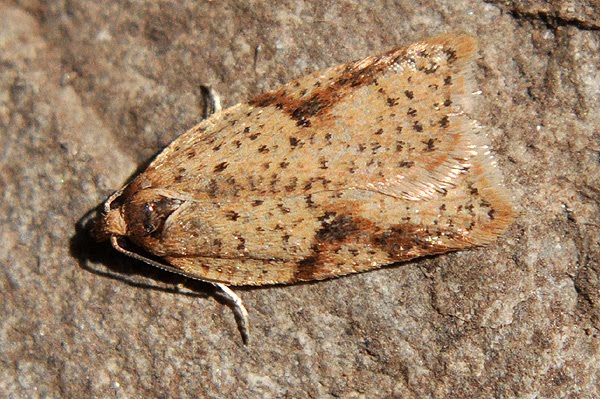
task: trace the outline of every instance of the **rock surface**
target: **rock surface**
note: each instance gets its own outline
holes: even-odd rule
[[[46,2],[28,1],[0,3],[0,242],[0,320],[0,391],[7,397],[43,397],[370,398],[379,397],[600,398],[600,111],[600,7],[597,2],[489,1],[425,1],[417,9],[410,0],[368,6],[356,1],[334,3],[283,1],[276,6],[257,1],[244,6],[235,1]],[[508,188],[513,192],[520,216],[507,235],[489,247],[426,259],[327,282],[282,287],[238,290],[251,313],[251,344],[243,346],[232,311],[207,285],[190,283],[118,255],[107,246],[94,243],[75,224],[172,139],[198,121],[203,109],[200,85],[214,86],[228,107],[312,70],[370,55],[429,36],[451,31],[466,31],[481,41],[476,71],[481,97],[474,115],[487,128]]]

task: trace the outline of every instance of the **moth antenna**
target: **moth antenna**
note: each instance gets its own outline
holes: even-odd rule
[[[257,65],[259,60],[262,49],[262,45],[260,44],[259,44],[255,46],[253,61],[253,66],[256,73],[256,71]]]
[[[216,91],[212,87],[208,86],[201,86],[202,95],[204,100],[204,106],[203,115],[204,119],[206,119],[222,110],[221,102],[220,97]]]
[[[232,290],[227,286],[221,283],[213,282],[201,279],[184,271],[162,263],[158,262],[134,252],[127,250],[120,245],[116,236],[111,236],[110,240],[113,248],[125,255],[159,269],[198,281],[209,283],[220,289],[225,297],[233,305],[234,313],[244,344],[247,344],[249,340],[249,314],[243,303],[242,299]],[[107,203],[113,199],[114,194],[107,201]]]
[[[126,186],[114,192],[104,203],[103,210],[105,214],[109,214],[108,213],[111,209],[111,205],[114,200],[122,195],[123,191],[124,190]]]

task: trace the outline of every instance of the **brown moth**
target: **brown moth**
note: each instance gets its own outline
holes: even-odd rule
[[[489,150],[484,130],[468,115],[475,97],[471,62],[476,51],[476,40],[470,36],[448,34],[311,74],[213,115],[174,140],[140,175],[106,201],[104,212],[96,224],[97,237],[110,240],[116,250],[164,269],[218,285],[232,298],[246,318],[242,302],[227,286],[283,284],[330,278],[372,269],[426,255],[437,254],[487,244],[505,231],[514,218],[511,202]]]

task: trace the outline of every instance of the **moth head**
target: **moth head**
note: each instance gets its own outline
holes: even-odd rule
[[[174,271],[170,266],[152,259],[135,251],[127,249],[127,245],[123,247],[121,238],[125,238],[125,242],[130,243],[150,253],[154,253],[152,244],[160,242],[160,236],[166,221],[171,214],[178,209],[184,201],[172,198],[162,193],[161,190],[147,189],[136,190],[122,189],[114,194],[105,201],[102,212],[96,216],[90,230],[93,237],[99,241],[109,240],[113,248],[126,255],[159,268]]]
[[[125,194],[117,193],[109,198],[105,203],[103,212],[97,219],[92,231],[97,240],[102,241],[114,237],[121,237],[125,236],[135,241],[147,237],[155,238],[159,237],[166,222],[170,215],[179,208],[183,201],[165,195],[160,190],[148,189],[126,191]]]
[[[98,241],[105,241],[112,237],[117,237],[127,235],[127,224],[121,212],[121,207],[112,209],[99,215],[95,221],[91,231],[93,237]]]
[[[119,237],[127,234],[127,224],[123,215],[122,208],[115,200],[121,197],[123,190],[122,189],[112,194],[104,203],[102,211],[97,215],[91,227],[90,234],[98,241],[104,241],[108,240],[112,237]]]

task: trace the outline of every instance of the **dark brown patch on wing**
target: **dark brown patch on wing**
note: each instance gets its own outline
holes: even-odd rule
[[[294,281],[319,279],[330,274],[331,271],[326,268],[330,255],[340,250],[343,245],[352,242],[364,241],[365,234],[369,234],[379,229],[371,221],[361,218],[355,217],[349,214],[338,214],[334,212],[326,212],[321,218],[321,228],[316,232],[311,249],[311,255],[297,263],[297,269],[294,275]]]
[[[403,57],[404,53],[398,54],[398,48],[377,57],[372,57],[368,63],[363,61],[348,64],[341,70],[336,79],[328,83],[317,85],[308,97],[299,99],[294,97],[287,92],[288,84],[278,90],[264,93],[250,100],[250,104],[257,107],[273,106],[286,112],[292,119],[296,120],[298,126],[310,126],[310,119],[327,113],[335,104],[358,88],[364,86],[376,83],[378,75],[395,63],[398,59]],[[394,103],[395,99],[388,99],[393,103]],[[395,57],[389,57],[395,53]]]
[[[294,281],[308,281],[314,279],[314,275],[319,272],[322,268],[317,256],[310,256],[298,262],[296,270],[294,274]]]
[[[337,215],[330,221],[324,221],[320,230],[316,233],[315,238],[320,242],[331,242],[342,241],[358,230],[358,227],[351,216],[345,215]]]
[[[430,255],[447,252],[452,249],[440,244],[436,244],[429,240],[432,236],[431,232],[423,227],[416,226],[412,224],[398,224],[372,236],[372,244],[380,248],[386,252],[392,260],[398,261],[402,261],[425,255]]]

